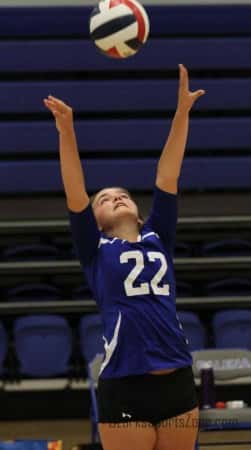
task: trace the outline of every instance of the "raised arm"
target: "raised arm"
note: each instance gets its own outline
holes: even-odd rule
[[[178,183],[188,135],[189,123],[189,113],[196,100],[201,96],[205,94],[205,90],[198,90],[194,92],[190,92],[189,87],[189,81],[187,69],[183,65],[179,65],[179,83],[178,102],[177,107],[168,138],[163,150],[157,167],[156,184],[162,190],[173,194],[177,194]]]
[[[90,201],[86,191],[85,184],[84,175],[80,159],[75,132],[74,128],[72,107],[70,107],[60,100],[50,95],[44,102],[45,106],[51,111],[55,119],[57,128],[59,135],[60,161],[61,172],[66,196],[68,209],[74,212],[79,212],[85,209]]]

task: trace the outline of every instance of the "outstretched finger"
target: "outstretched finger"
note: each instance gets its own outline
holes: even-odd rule
[[[46,98],[44,99],[44,103],[47,108],[52,109],[56,107],[55,103],[51,101]]]
[[[48,100],[49,99],[44,98],[43,101],[46,107],[50,109],[51,109],[52,105],[51,104]]]
[[[61,100],[53,96],[49,95],[47,99],[56,105],[60,112],[64,112],[69,109],[69,106]]]
[[[61,114],[60,113],[57,109],[53,103],[46,99],[44,99],[44,103],[46,107],[50,110],[55,117],[57,117]]]
[[[180,80],[180,89],[184,91],[189,91],[189,81],[188,72],[186,68],[183,64],[179,64]]]

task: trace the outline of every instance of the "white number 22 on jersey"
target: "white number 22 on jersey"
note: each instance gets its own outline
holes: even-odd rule
[[[167,262],[165,257],[163,253],[157,252],[147,252],[147,256],[150,262],[154,262],[155,260],[159,260],[161,264],[159,269],[151,280],[150,283],[146,282],[142,283],[138,286],[134,288],[133,284],[144,268],[144,259],[143,254],[140,250],[131,251],[125,252],[120,255],[120,261],[122,264],[128,262],[130,258],[135,260],[135,265],[128,275],[124,282],[124,285],[127,296],[143,295],[150,294],[150,286],[151,286],[153,293],[157,295],[170,295],[170,289],[169,284],[164,284],[163,286],[159,286],[159,284],[165,275],[168,269]]]

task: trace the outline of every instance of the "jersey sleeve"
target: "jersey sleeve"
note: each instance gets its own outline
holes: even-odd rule
[[[148,219],[145,225],[150,228],[157,233],[167,248],[173,252],[175,244],[176,234],[177,217],[178,213],[177,200],[177,195],[166,192],[162,190],[155,186],[152,208]]]
[[[73,212],[69,210],[69,216],[72,235],[73,239],[73,243],[77,254],[82,265],[84,266],[91,262],[92,259],[95,255],[98,248],[100,237],[100,232],[98,229],[96,221],[91,204],[89,204],[83,211],[79,212]]]

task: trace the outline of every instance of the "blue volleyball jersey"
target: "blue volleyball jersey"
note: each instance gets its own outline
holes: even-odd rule
[[[143,374],[156,370],[189,366],[192,362],[187,340],[176,312],[176,291],[174,271],[172,256],[175,240],[177,216],[177,196],[163,191],[155,187],[152,209],[148,219],[140,231],[137,242],[130,242],[116,237],[112,238],[99,232],[91,205],[79,213],[70,212],[70,220],[74,244],[89,285],[100,311],[103,321],[105,356],[100,372],[100,377],[104,378]]]

